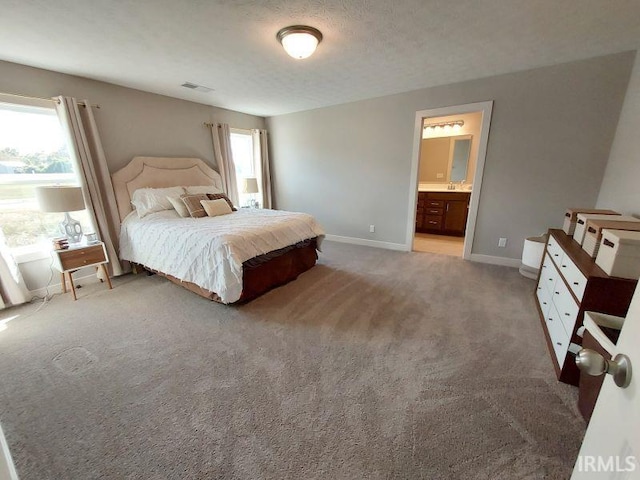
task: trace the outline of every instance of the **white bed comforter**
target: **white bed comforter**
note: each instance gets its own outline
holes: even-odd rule
[[[122,224],[120,236],[120,258],[137,263],[185,281],[194,283],[205,289],[217,293],[223,303],[233,303],[240,298],[242,290],[242,263],[252,258],[318,236],[318,249],[325,232],[312,216],[307,214],[263,209],[241,209],[236,212],[216,217],[192,218],[180,218],[175,210],[162,211],[139,218],[135,211],[126,217]]]

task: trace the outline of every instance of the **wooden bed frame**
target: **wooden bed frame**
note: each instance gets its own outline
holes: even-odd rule
[[[163,188],[177,186],[193,186],[212,185],[223,191],[222,180],[219,174],[200,159],[194,158],[143,157],[134,157],[129,164],[112,174],[112,180],[121,222],[132,211],[131,198],[134,191],[140,188]],[[236,303],[245,303],[278,286],[286,284],[314,266],[317,260],[317,238],[312,239],[256,258],[243,263],[243,290],[240,298]],[[219,302],[220,298],[217,293],[206,290],[195,284],[178,279],[164,272],[154,271],[175,283],[206,298]]]

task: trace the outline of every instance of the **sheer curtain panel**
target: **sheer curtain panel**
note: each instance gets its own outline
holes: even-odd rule
[[[254,162],[260,183],[260,188],[263,197],[262,202],[263,208],[271,209],[272,207],[271,181],[268,148],[268,138],[266,130],[257,129],[253,129],[252,132],[254,152]]]
[[[20,271],[5,241],[4,235],[0,229],[0,309],[13,305],[18,305],[26,302],[30,300],[31,296],[25,284]]]
[[[235,206],[239,206],[239,201],[238,188],[234,161],[231,146],[230,128],[228,124],[212,124],[211,131],[215,160],[216,160],[219,172],[222,178],[224,188],[227,195]]]
[[[57,96],[58,104],[56,108],[60,121],[67,138],[72,159],[75,161],[83,192],[85,203],[100,238],[105,244],[109,258],[108,266],[115,277],[124,273],[123,268],[118,257],[118,239],[120,223],[114,192],[104,153],[90,102],[84,99],[84,106],[79,107],[76,98]]]

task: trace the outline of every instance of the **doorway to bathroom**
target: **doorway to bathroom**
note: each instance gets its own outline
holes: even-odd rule
[[[456,256],[472,260],[472,248],[486,152],[492,107],[492,102],[480,102],[417,112],[411,175],[411,186],[406,246],[408,250]]]

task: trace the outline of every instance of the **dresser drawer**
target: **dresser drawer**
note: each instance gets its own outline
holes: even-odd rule
[[[579,311],[579,307],[565,284],[563,280],[558,280],[554,288],[553,297],[553,304],[556,309],[567,335],[571,336],[573,332]]]
[[[551,304],[551,295],[548,290],[544,285],[538,285],[536,291],[539,306],[543,316],[545,319],[549,311]]]
[[[560,264],[560,270],[566,281],[578,300],[581,301],[587,284],[587,279],[578,268],[567,255],[562,260]]]
[[[569,345],[569,336],[565,330],[559,315],[554,306],[552,305],[546,317],[546,322],[551,342],[560,368],[562,369]]]
[[[547,244],[547,252],[557,265],[561,265],[560,264],[565,255],[564,251],[553,236],[550,235]]]
[[[63,270],[69,270],[106,261],[102,245],[98,245],[94,246],[88,247],[75,250],[59,251],[58,254],[60,261]]]
[[[560,275],[553,263],[547,254],[543,263],[540,279],[540,283],[544,284],[550,294],[553,293],[555,285],[558,280]]]

